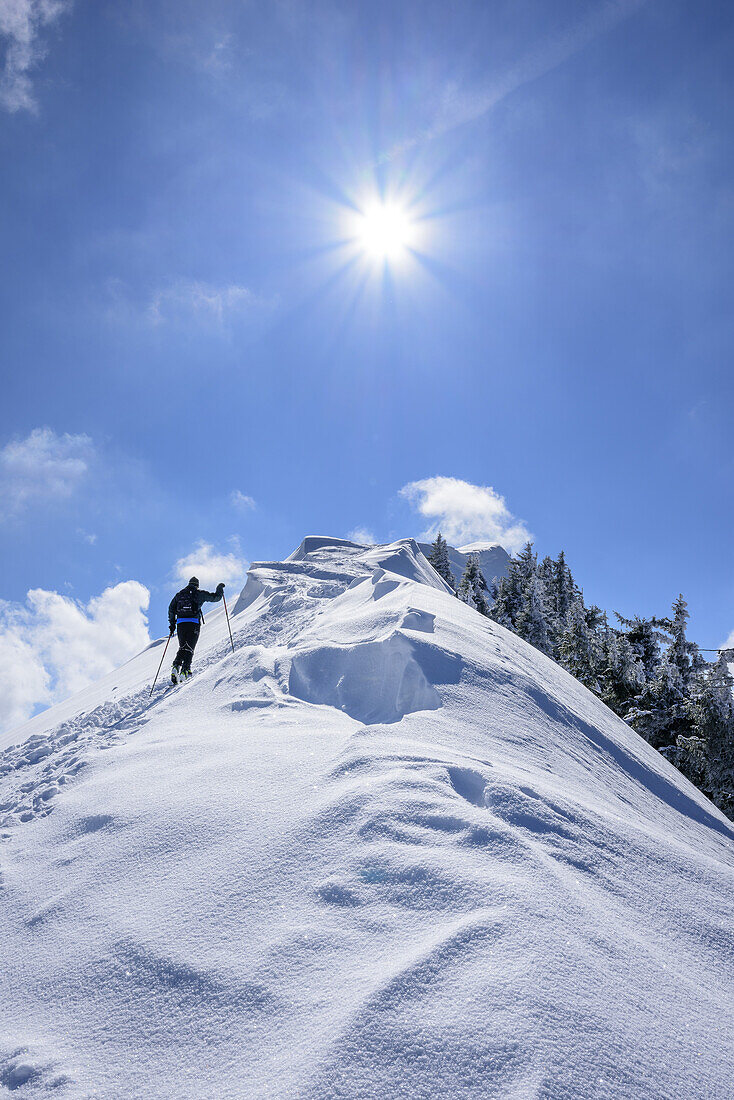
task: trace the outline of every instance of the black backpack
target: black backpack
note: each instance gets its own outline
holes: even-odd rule
[[[200,610],[195,595],[195,590],[188,587],[177,594],[176,601],[176,614],[177,620],[186,619],[195,619],[199,620],[200,614]]]

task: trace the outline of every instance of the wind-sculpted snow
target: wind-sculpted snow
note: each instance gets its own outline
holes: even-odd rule
[[[222,614],[208,616],[191,683],[149,691],[162,642],[82,694],[26,725],[0,756],[0,961],[4,991],[0,1021],[0,1093],[19,1097],[328,1100],[496,1098],[503,1100],[699,1100],[729,1095],[732,1052],[732,827],[710,803],[594,697],[548,659],[451,597],[412,539],[381,548],[310,536],[286,562],[255,563],[233,614],[234,655]]]
[[[366,642],[352,647],[321,647],[293,657],[289,677],[289,693],[305,701],[335,706],[362,723],[389,723],[397,721],[412,711],[435,710],[440,706],[440,697],[434,686],[427,679],[420,663],[419,652],[406,637],[397,632],[389,638],[378,642]]]
[[[353,582],[345,599],[336,599],[327,619],[323,617],[317,624],[319,636],[323,636],[326,621],[334,622],[331,643],[308,646],[309,633],[305,633],[306,646],[299,645],[291,657],[288,687],[289,694],[308,702],[336,707],[358,721],[367,724],[396,722],[411,712],[438,709],[442,703],[436,685],[459,682],[461,659],[425,641],[420,635],[433,633],[435,615],[417,608],[407,607],[399,617],[395,616],[394,629],[373,640],[368,637],[369,619],[362,640],[343,645],[343,618],[348,617],[353,629],[358,622],[365,592],[368,588],[373,602],[401,591],[403,574],[389,571],[391,564],[408,572],[406,560],[413,557],[402,546],[397,553],[385,556],[385,568],[376,567],[369,580]],[[358,584],[359,592],[350,591]]]

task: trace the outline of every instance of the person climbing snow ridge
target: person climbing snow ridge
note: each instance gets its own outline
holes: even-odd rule
[[[179,649],[172,666],[171,681],[175,684],[191,675],[191,664],[195,647],[198,640],[202,618],[201,606],[206,602],[218,602],[223,599],[225,585],[221,581],[214,593],[199,589],[199,580],[194,576],[189,581],[186,587],[177,593],[173,598],[168,608],[170,638],[176,631],[179,643]]]

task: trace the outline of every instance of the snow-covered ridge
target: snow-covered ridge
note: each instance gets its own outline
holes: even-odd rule
[[[477,541],[472,543],[456,548],[458,552],[465,555],[498,549],[503,549],[498,542]]]
[[[234,654],[222,614],[208,616],[190,684],[148,695],[163,641],[74,699],[25,724],[0,756],[0,971],[5,979],[0,1032],[0,1085],[28,1097],[355,1098],[698,1098],[727,1095],[732,1047],[724,1022],[732,1007],[732,824],[627,726],[552,661],[453,598],[412,539],[377,548],[311,536],[284,562],[255,563],[233,610]]]

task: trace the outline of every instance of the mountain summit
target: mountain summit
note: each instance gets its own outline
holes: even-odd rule
[[[234,654],[222,612],[207,617],[190,683],[148,691],[165,644],[162,639],[99,683],[21,727],[0,755],[0,965],[4,979],[0,1037],[0,1085],[17,1097],[326,1100],[496,1098],[507,1100],[612,1100],[723,1097],[730,1091],[734,829],[711,803],[611,711],[549,658],[455,599],[412,539],[370,548],[339,539],[308,537],[286,561],[254,564],[233,612]]]

